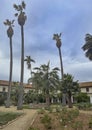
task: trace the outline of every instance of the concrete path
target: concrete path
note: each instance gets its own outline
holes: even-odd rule
[[[17,119],[11,123],[7,125],[3,128],[0,130],[28,130],[28,129],[33,121],[33,120],[36,116],[37,114],[37,110],[27,109],[19,110],[18,111],[16,107],[4,108],[6,107],[0,107],[0,111],[3,111],[7,112],[5,111],[9,112],[13,111],[11,112],[21,112],[25,113],[25,114]]]

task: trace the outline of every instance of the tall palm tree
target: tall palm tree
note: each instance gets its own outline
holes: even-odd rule
[[[59,34],[54,34],[53,36],[53,40],[56,40],[56,45],[58,49],[59,53],[60,60],[61,74],[62,82],[64,78],[63,65],[62,58],[61,47],[62,43],[60,37],[61,37],[61,33]],[[65,105],[66,105],[66,101],[64,91],[63,93],[63,97],[62,104]]]
[[[12,37],[14,33],[13,29],[14,25],[12,24],[14,24],[14,20],[11,21],[7,19],[4,23],[4,25],[8,26],[7,33],[7,35],[10,41],[10,68],[9,81],[8,92],[7,96],[6,107],[9,108],[10,106],[10,96],[11,92],[12,78],[12,74],[13,64],[13,60],[12,47]]]
[[[85,54],[85,56],[89,58],[89,60],[92,60],[92,35],[88,34],[86,34],[85,39],[85,43],[82,48],[84,52],[85,51],[86,51]]]
[[[35,63],[35,60],[32,59],[31,56],[26,56],[26,59],[23,61],[26,61],[27,65],[27,67],[30,71],[31,75],[32,78],[32,67],[31,62]]]
[[[20,25],[21,29],[21,71],[20,82],[19,93],[18,104],[17,109],[19,109],[17,110],[22,109],[23,101],[23,87],[24,73],[24,25],[27,17],[26,16],[24,10],[26,6],[24,2],[24,1],[20,4],[22,5],[18,5],[14,4],[15,11],[16,10],[19,12],[14,15],[17,17],[18,17],[18,24]]]

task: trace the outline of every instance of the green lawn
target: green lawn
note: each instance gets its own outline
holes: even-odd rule
[[[21,115],[23,114],[21,113],[16,113],[10,112],[12,113],[8,112],[0,112],[0,126],[7,124],[8,122],[13,120],[20,116]]]

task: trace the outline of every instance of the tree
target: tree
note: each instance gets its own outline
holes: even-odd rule
[[[8,26],[7,33],[7,35],[10,41],[10,68],[9,81],[8,92],[7,96],[6,107],[9,108],[10,106],[10,97],[11,91],[12,79],[12,75],[13,63],[13,59],[12,46],[12,37],[14,33],[13,29],[14,25],[12,24],[14,24],[14,20],[11,21],[7,19],[6,20],[4,23],[4,25]]]
[[[18,110],[22,109],[23,101],[23,82],[24,78],[23,80],[24,76],[24,27],[26,19],[27,18],[25,14],[24,10],[26,6],[24,2],[24,1],[20,4],[22,5],[18,5],[14,4],[15,11],[16,10],[19,12],[14,15],[17,17],[18,17],[18,24],[20,25],[21,29],[21,73],[20,80],[19,93],[18,104],[17,108]]]
[[[64,78],[62,82],[62,90],[66,92],[68,98],[68,102],[69,108],[72,108],[72,103],[71,98],[72,94],[77,93],[75,92],[79,92],[80,88],[79,90],[79,86],[78,81],[73,81],[74,77],[72,75],[68,74],[64,74]]]
[[[61,33],[59,34],[54,34],[53,36],[53,40],[56,40],[56,45],[58,49],[59,53],[60,60],[61,74],[61,78],[63,82],[64,71],[63,73],[63,65],[62,58],[61,47],[62,43],[60,37],[61,37]],[[66,105],[66,97],[64,92],[63,92],[62,105]]]
[[[51,71],[50,68],[50,64],[49,61],[47,65],[44,64],[39,67],[40,68],[36,68],[34,69],[38,71],[36,72],[35,73],[32,78],[33,82],[32,81],[33,85],[37,86],[37,89],[40,85],[40,90],[43,92],[46,97],[46,103],[48,107],[50,104],[50,91],[51,91],[56,88],[58,87],[60,82],[59,83],[60,79],[59,81],[59,77],[57,73],[57,72],[59,69],[57,67],[52,69]]]
[[[82,48],[84,52],[85,51],[86,51],[85,54],[85,56],[89,58],[89,60],[92,60],[92,35],[88,34],[86,34],[85,39],[85,43]]]
[[[26,59],[23,61],[26,61],[27,65],[27,67],[30,71],[31,75],[32,78],[32,67],[31,62],[35,63],[35,60],[32,59],[31,56],[26,56]]]

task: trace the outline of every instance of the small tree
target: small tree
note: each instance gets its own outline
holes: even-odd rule
[[[72,108],[72,103],[71,98],[72,94],[77,93],[75,92],[79,92],[79,86],[78,81],[73,81],[74,77],[72,75],[68,74],[64,74],[64,78],[62,82],[62,90],[66,92],[68,98],[68,102],[69,108]]]

